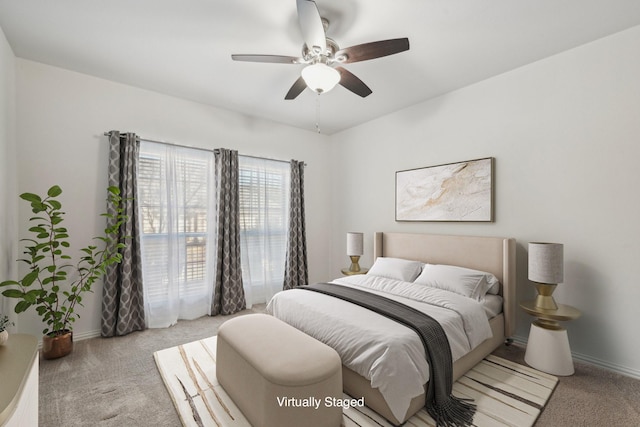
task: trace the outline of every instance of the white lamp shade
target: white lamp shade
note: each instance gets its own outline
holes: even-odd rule
[[[361,256],[363,253],[363,233],[359,232],[347,232],[347,256]]]
[[[532,242],[528,246],[529,255],[528,256],[528,276],[529,280],[540,283],[553,284],[563,283],[563,244],[554,243]]]
[[[335,69],[321,62],[307,66],[302,70],[301,75],[308,87],[318,93],[322,93],[327,92],[334,88],[336,84],[340,81],[340,73]]]

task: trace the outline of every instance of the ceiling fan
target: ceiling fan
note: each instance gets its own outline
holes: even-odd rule
[[[300,76],[295,82],[285,96],[286,101],[294,99],[307,87],[319,94],[330,91],[337,83],[359,96],[365,97],[372,93],[371,89],[360,79],[340,65],[356,62],[364,61],[403,52],[409,49],[409,38],[390,39],[362,44],[340,49],[337,43],[325,35],[329,25],[329,21],[321,17],[316,4],[314,0],[296,0],[298,19],[304,42],[301,57],[274,55],[233,54],[232,59],[238,61],[293,64],[305,64]]]

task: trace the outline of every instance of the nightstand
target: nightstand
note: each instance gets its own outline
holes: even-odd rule
[[[555,375],[568,376],[574,374],[574,368],[566,329],[559,324],[560,321],[568,321],[580,318],[581,312],[577,309],[567,305],[557,304],[558,309],[545,309],[536,307],[534,300],[520,303],[520,307],[528,314],[537,318],[531,326],[525,357],[525,362],[533,368]]]
[[[349,268],[345,268],[341,270],[342,274],[346,275],[347,276],[354,275],[365,274],[369,271],[368,270],[367,268],[363,268],[356,272],[350,271],[350,269]]]

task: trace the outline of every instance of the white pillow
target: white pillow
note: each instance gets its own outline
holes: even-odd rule
[[[403,259],[386,257],[378,257],[371,268],[369,270],[367,274],[377,276],[408,282],[413,282],[420,273],[422,269],[423,263],[416,261],[412,261]]]
[[[447,265],[425,264],[421,274],[413,283],[421,284],[457,293],[464,296],[481,301],[486,293],[494,294],[498,294],[499,288],[499,281],[493,274],[481,271],[455,266]]]

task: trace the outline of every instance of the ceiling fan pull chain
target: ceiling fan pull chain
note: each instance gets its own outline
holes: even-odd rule
[[[315,122],[316,131],[317,133],[321,133],[319,122],[320,108],[320,93],[317,93],[316,98],[316,124]]]

